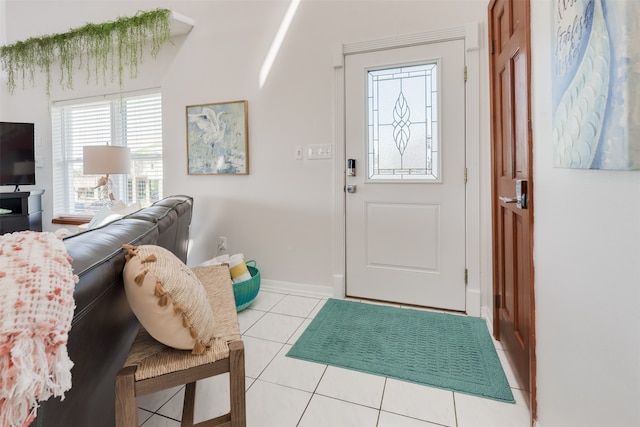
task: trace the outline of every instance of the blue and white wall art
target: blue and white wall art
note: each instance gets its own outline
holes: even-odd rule
[[[640,169],[640,0],[553,0],[552,73],[554,166],[568,168],[625,170]]]

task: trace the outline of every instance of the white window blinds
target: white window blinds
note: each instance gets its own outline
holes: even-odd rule
[[[115,199],[128,204],[139,202],[142,206],[146,206],[162,197],[163,164],[162,159],[162,124],[161,95],[156,93],[137,96],[123,97],[95,102],[75,103],[66,103],[52,107],[52,131],[54,190],[54,215],[91,215],[103,207],[97,186],[100,176],[83,174],[83,166],[82,155],[84,146],[109,144],[130,147],[130,173],[126,175],[111,175]]]

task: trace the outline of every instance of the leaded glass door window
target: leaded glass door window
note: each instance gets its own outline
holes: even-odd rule
[[[434,61],[422,64],[370,70],[367,74],[368,113],[367,118],[367,177],[369,181],[399,180],[427,182],[440,182],[440,153],[438,105],[439,101],[438,62]]]

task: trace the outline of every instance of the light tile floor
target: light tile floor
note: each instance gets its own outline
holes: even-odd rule
[[[529,427],[529,414],[521,391],[515,388],[516,382],[498,342],[496,346],[516,401],[513,405],[463,394],[286,357],[287,352],[327,299],[262,290],[251,306],[238,315],[245,348],[247,419],[247,427],[432,427],[436,426],[459,427]],[[138,398],[139,424],[145,427],[170,427],[179,426],[184,388],[180,387]],[[221,375],[212,379],[200,381],[197,386],[195,422],[202,421],[225,413],[229,410],[228,395],[228,375]]]

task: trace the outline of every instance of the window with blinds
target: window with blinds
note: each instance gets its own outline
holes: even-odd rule
[[[52,108],[52,132],[54,191],[54,216],[69,215],[92,215],[105,206],[100,196],[99,175],[83,175],[83,147],[94,145],[113,145],[130,147],[130,173],[126,175],[110,175],[115,200],[122,200],[126,205],[139,202],[141,206],[146,206],[162,198],[163,176],[161,94],[155,93],[135,96],[119,97],[93,102],[76,103],[66,102],[56,103]]]

